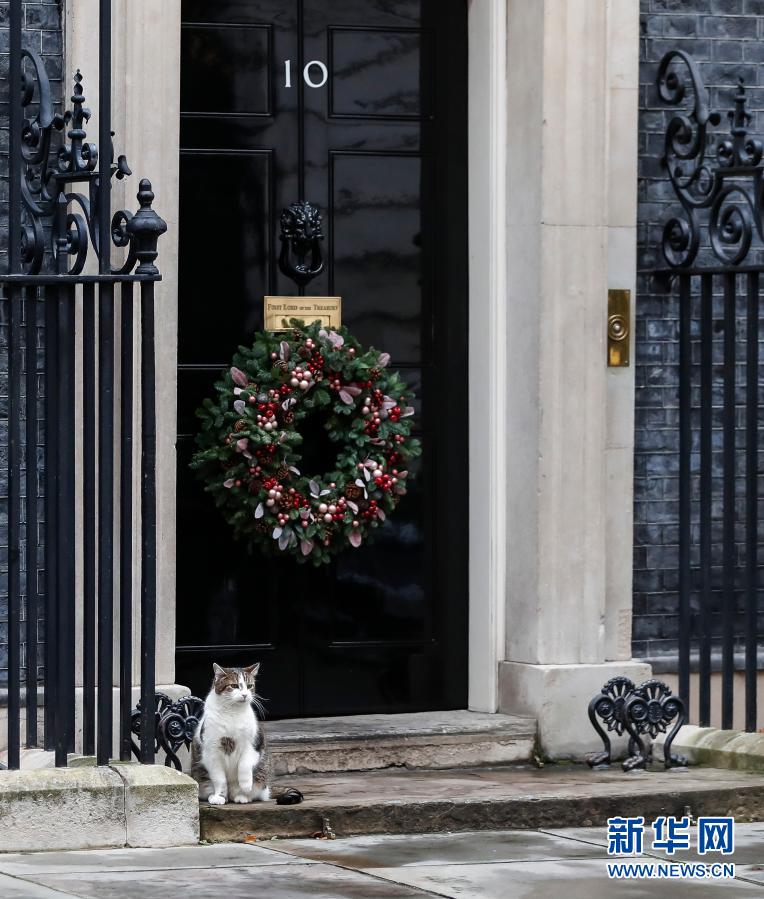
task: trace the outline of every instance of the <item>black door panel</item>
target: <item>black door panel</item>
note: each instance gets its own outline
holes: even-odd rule
[[[177,678],[198,693],[206,688],[212,663],[263,662],[261,687],[273,716],[334,714],[460,707],[466,704],[467,574],[466,243],[466,2],[411,0],[183,0],[178,415],[178,573]],[[363,342],[388,351],[416,393],[417,429],[424,447],[411,491],[373,545],[350,550],[325,569],[250,555],[233,538],[187,465],[193,452],[194,412],[237,347],[262,326],[262,295],[301,293],[277,268],[281,208],[303,198],[318,206],[324,218],[326,270],[308,286],[309,294],[343,296],[343,320]]]

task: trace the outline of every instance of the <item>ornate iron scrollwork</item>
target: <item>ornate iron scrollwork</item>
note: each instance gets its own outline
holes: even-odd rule
[[[283,274],[300,286],[305,286],[325,269],[320,242],[325,238],[322,231],[322,218],[318,209],[309,202],[301,201],[292,204],[282,211],[280,226],[281,249],[279,259],[279,266]]]
[[[667,684],[655,679],[647,680],[637,687],[627,677],[617,677],[608,681],[589,703],[588,712],[591,723],[603,742],[604,751],[590,754],[587,760],[590,767],[608,766],[611,761],[611,743],[607,732],[614,732],[620,736],[625,732],[629,735],[628,758],[621,764],[625,771],[646,767],[652,756],[652,745],[646,746],[643,737],[648,736],[653,739],[660,733],[665,733],[673,721],[673,726],[664,743],[663,749],[665,769],[687,765],[687,758],[671,753],[671,746],[676,735],[686,721],[686,711],[684,703],[679,697],[673,695]],[[598,718],[606,725],[607,733],[602,727]]]
[[[186,696],[174,701],[164,693],[156,692],[155,697],[155,752],[165,751],[165,766],[173,766],[180,771],[182,766],[176,752],[183,746],[190,747],[204,709],[204,701],[194,696]],[[142,710],[140,700],[131,714],[131,732],[140,738],[142,723]],[[131,738],[131,749],[136,758],[140,760],[140,748]]]
[[[604,752],[589,757],[587,761],[591,766],[609,764],[611,756],[611,745],[609,736],[599,723],[598,718],[605,724],[608,732],[614,732],[620,737],[624,731],[623,708],[626,698],[634,692],[635,686],[631,680],[625,677],[616,677],[608,681],[602,688],[601,692],[590,701],[588,709],[589,718],[594,728],[604,743]]]
[[[23,204],[21,259],[27,273],[36,274],[42,270],[46,246],[46,224],[53,224],[49,246],[55,258],[64,254],[72,261],[61,264],[65,274],[76,275],[83,271],[90,244],[100,258],[98,207],[101,174],[98,168],[99,150],[95,144],[87,141],[86,126],[92,114],[85,104],[83,78],[79,70],[75,74],[70,109],[61,115],[54,112],[49,78],[41,57],[33,50],[23,49],[22,64],[28,61],[22,72],[22,107],[31,112],[22,124]],[[112,270],[112,274],[130,274],[138,263],[137,274],[158,275],[154,262],[158,238],[168,227],[151,207],[154,196],[149,181],[142,180],[138,196],[141,210],[134,215],[126,210],[119,210],[113,217],[110,230],[114,246],[127,249],[127,259],[120,268]],[[124,154],[114,162],[114,143],[110,141],[108,170],[111,178],[122,179],[132,174]],[[87,185],[87,194],[67,189],[72,184]]]
[[[733,108],[728,114],[730,134],[717,140],[714,153],[716,164],[712,164],[708,150],[711,140],[710,129],[723,121],[720,112],[709,110],[704,86],[697,66],[691,57],[681,50],[672,50],[663,57],[659,69],[657,83],[660,97],[667,105],[678,106],[689,96],[692,102],[685,111],[672,117],[665,132],[663,163],[676,195],[683,207],[685,214],[672,217],[664,226],[662,242],[663,255],[671,268],[681,269],[692,265],[701,247],[702,226],[700,212],[707,209],[708,243],[714,255],[724,264],[734,266],[743,262],[751,247],[755,231],[764,243],[764,187],[761,164],[764,145],[747,134],[751,116],[746,109],[747,97],[743,80],[739,79]],[[683,79],[678,72],[682,67],[686,71]]]

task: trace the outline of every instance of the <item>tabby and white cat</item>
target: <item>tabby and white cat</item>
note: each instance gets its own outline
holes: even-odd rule
[[[205,701],[205,708],[191,747],[192,765],[191,774],[199,785],[199,797],[214,805],[224,804],[230,798],[236,803],[246,803],[269,800],[269,762],[263,726],[258,720],[255,707],[262,712],[263,708],[255,692],[255,678],[259,668],[258,663],[245,668],[225,668],[213,663],[214,676],[211,689]]]

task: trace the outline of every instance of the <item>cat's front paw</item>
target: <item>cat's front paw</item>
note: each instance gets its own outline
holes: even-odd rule
[[[234,796],[233,801],[235,803],[243,804],[247,804],[251,802],[251,800],[248,795],[241,793],[243,794],[238,794]]]
[[[221,805],[226,803],[226,798],[223,794],[212,793],[208,798],[208,803],[212,805]]]

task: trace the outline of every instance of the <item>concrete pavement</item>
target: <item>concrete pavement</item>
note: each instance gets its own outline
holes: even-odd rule
[[[128,849],[0,855],[0,898],[5,899],[154,899],[168,895],[192,896],[196,899],[232,899],[306,897],[314,899],[410,899],[427,896],[473,899],[634,899],[657,897],[699,899],[715,897],[764,897],[764,824],[737,824],[735,856],[723,858],[736,864],[735,881],[616,881],[608,879],[605,828],[581,828],[358,837],[334,840],[276,840],[255,844],[221,844],[165,849]],[[693,852],[677,852],[673,860],[685,861],[698,858]],[[666,861],[664,854],[650,851],[650,857]]]

